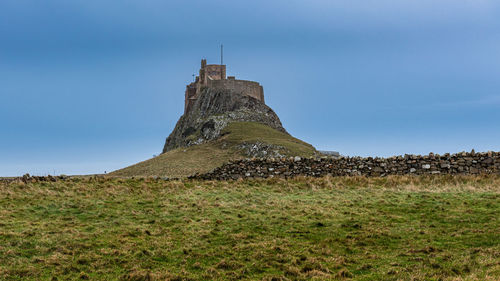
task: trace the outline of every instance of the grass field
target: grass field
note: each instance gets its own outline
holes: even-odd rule
[[[436,176],[431,177],[343,178],[301,178],[290,180],[273,179],[228,182],[164,181],[153,179],[119,179],[83,178],[51,183],[0,183],[0,280],[221,280],[244,279],[285,280],[322,280],[341,279],[364,280],[500,280],[500,176]]]
[[[243,142],[250,143],[261,142],[284,147],[286,149],[282,153],[287,156],[299,156],[306,157],[314,155],[316,151],[313,146],[291,136],[263,124],[252,122],[232,122],[222,132],[223,136],[216,140],[204,144],[192,146],[187,148],[180,148],[164,153],[159,156],[136,164],[113,172],[109,175],[122,177],[137,176],[164,176],[174,178],[183,178],[198,172],[200,173],[207,172],[231,160],[240,159],[246,157],[238,147]]]

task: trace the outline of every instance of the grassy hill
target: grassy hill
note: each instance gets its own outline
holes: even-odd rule
[[[148,178],[142,179],[75,178],[65,181],[29,183],[18,182],[0,183],[0,280],[451,280],[500,280],[500,176],[392,176],[384,178],[338,177],[228,181],[166,181]]]
[[[185,177],[191,175],[197,172],[206,172],[223,164],[228,161],[245,157],[242,149],[237,147],[243,143],[251,143],[260,142],[285,147],[280,152],[287,156],[299,156],[306,157],[314,155],[316,151],[313,146],[293,137],[289,135],[262,124],[254,122],[232,122],[224,129],[220,138],[211,142],[186,148],[181,148],[169,151],[159,156],[110,173],[109,175],[114,176],[126,177],[131,176],[152,176]]]

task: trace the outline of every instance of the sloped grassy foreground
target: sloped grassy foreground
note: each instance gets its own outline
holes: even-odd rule
[[[105,179],[99,178],[75,179],[50,183],[0,183],[0,280],[56,280],[79,279],[102,280],[216,280],[239,279],[296,280],[325,279],[385,280],[500,280],[500,176],[469,177],[436,176],[432,177],[344,178],[301,178],[287,181],[278,179],[228,182],[166,181],[147,179]]]
[[[224,129],[220,138],[207,143],[192,146],[185,148],[180,148],[166,152],[157,157],[144,161],[122,169],[112,172],[111,176],[125,177],[138,176],[158,176],[176,178],[183,178],[198,173],[204,173],[209,171],[226,163],[231,160],[246,158],[247,157],[239,146],[245,143],[254,143],[259,142],[282,147],[282,154],[288,156],[297,156],[306,157],[314,155],[316,151],[313,146],[289,135],[272,128],[266,125],[254,122],[232,122]]]

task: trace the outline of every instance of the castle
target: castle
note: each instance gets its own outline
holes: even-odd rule
[[[201,59],[201,66],[198,77],[197,75],[195,81],[186,86],[185,97],[185,107],[184,114],[188,113],[198,98],[199,95],[203,89],[207,88],[230,91],[235,94],[243,95],[252,97],[264,103],[265,103],[264,98],[263,87],[258,82],[243,80],[238,80],[233,76],[226,76],[226,65],[220,64],[211,64],[207,65],[206,59]]]

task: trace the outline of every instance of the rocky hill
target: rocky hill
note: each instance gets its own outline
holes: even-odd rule
[[[197,145],[219,138],[223,129],[231,122],[257,122],[268,126],[284,133],[288,134],[283,127],[279,118],[271,108],[258,100],[249,96],[238,95],[228,90],[217,90],[210,88],[205,88],[191,110],[181,117],[177,123],[173,131],[166,140],[163,150],[164,153],[176,148]]]
[[[210,88],[206,88],[201,91],[200,95],[189,111],[180,118],[172,132],[166,140],[162,155],[110,173],[111,176],[144,176],[185,177],[198,173],[205,173],[232,160],[257,157],[262,158],[278,158],[290,156],[310,157],[318,153],[313,146],[291,136],[283,127],[279,118],[273,110],[262,102],[252,97],[238,94],[228,90],[217,90]]]

